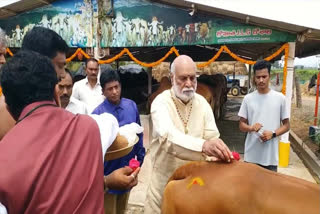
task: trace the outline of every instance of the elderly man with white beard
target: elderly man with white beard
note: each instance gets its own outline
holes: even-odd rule
[[[145,214],[161,213],[160,209],[163,191],[169,178],[177,168],[191,160],[203,160],[208,159],[229,162],[233,159],[232,154],[229,149],[219,137],[220,135],[216,125],[213,113],[211,107],[203,97],[195,92],[197,87],[196,70],[196,65],[190,57],[185,55],[181,55],[174,60],[171,66],[171,76],[172,88],[159,94],[153,102],[151,108],[151,115],[153,126],[153,140],[150,146],[150,153],[152,161],[152,174],[150,183],[148,189],[145,206]]]

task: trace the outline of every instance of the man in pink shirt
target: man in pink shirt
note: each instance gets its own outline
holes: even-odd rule
[[[5,135],[0,144],[0,173],[0,203],[4,205],[10,214],[27,213],[33,214],[38,213],[103,213],[103,163],[99,129],[97,124],[91,117],[84,115],[75,115],[60,108],[53,101],[54,89],[58,79],[54,68],[49,58],[32,51],[21,51],[14,56],[2,69],[1,83],[9,112],[18,123]]]

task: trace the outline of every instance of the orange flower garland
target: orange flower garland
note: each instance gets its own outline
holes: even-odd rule
[[[68,58],[67,57],[66,62],[69,62],[73,60],[78,54],[79,53],[81,53],[85,58],[89,59],[91,57],[89,55],[84,52],[81,48],[78,48],[74,54]]]
[[[285,96],[286,93],[286,89],[287,73],[287,66],[288,62],[289,50],[289,45],[287,45],[287,47],[285,49],[285,57],[284,62],[283,75],[283,79],[282,92]]]
[[[6,53],[8,53],[12,58],[13,54],[9,48],[6,48]]]
[[[126,54],[134,61],[138,64],[145,67],[153,67],[157,65],[158,65],[165,60],[173,53],[177,56],[179,56],[178,50],[174,47],[170,47],[172,48],[166,53],[164,57],[155,62],[149,63],[145,63],[141,61],[134,57],[132,53],[126,48],[123,49],[120,53],[109,59],[105,60],[98,60],[99,64],[108,64],[113,62],[118,59],[123,55]],[[198,68],[202,68],[207,66],[211,63],[215,61],[221,54],[224,51],[228,53],[234,59],[243,63],[252,65],[256,63],[256,61],[248,60],[242,58],[238,56],[232,52],[230,50],[227,46],[223,45],[224,46],[221,46],[219,50],[211,59],[206,62],[197,65]],[[283,70],[283,80],[282,93],[285,94],[286,92],[286,85],[287,69],[287,65],[289,50],[289,45],[290,44],[286,43],[274,53],[264,59],[267,61],[269,61],[273,59],[279,55],[284,49],[285,53],[285,62]],[[80,52],[86,59],[90,58],[90,56],[84,52],[81,48],[78,48],[73,55],[66,59],[67,63],[68,62],[72,61]],[[13,56],[13,54],[9,48],[8,47],[5,51],[11,55],[9,56]]]
[[[204,63],[202,63],[197,65],[198,68],[202,68],[207,66],[216,60],[220,55],[224,49],[224,46],[221,46],[218,52],[208,61]]]
[[[228,49],[227,46],[224,45],[223,47],[226,52],[233,58],[238,61],[243,62],[243,63],[252,65],[255,64],[256,61],[248,60],[244,59],[240,57],[239,57]]]
[[[100,60],[98,61],[100,65],[101,64],[108,64],[113,62],[118,59],[124,54],[126,53],[128,49],[126,48],[124,48],[121,52],[112,58],[105,60]]]
[[[127,49],[127,53],[131,59],[137,63],[138,64],[145,67],[153,67],[158,65],[162,62],[173,53],[175,53],[177,57],[178,55],[179,57],[179,54],[177,50],[176,51],[175,47],[172,47],[168,53],[167,51],[167,54],[159,60],[155,62],[151,63],[145,63],[140,61],[133,56],[131,52]]]

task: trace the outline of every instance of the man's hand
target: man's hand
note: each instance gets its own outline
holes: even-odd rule
[[[273,132],[272,131],[264,130],[261,137],[260,138],[265,142],[271,139],[272,139]]]
[[[137,185],[138,181],[138,180],[137,176],[140,170],[140,167],[139,167],[134,171],[129,167],[126,166],[126,167],[121,168],[114,171],[110,174],[107,176],[105,176],[104,180],[105,186],[109,188],[109,189],[120,190],[127,190]]]
[[[255,123],[255,124],[251,126],[251,131],[257,132],[261,129],[262,125],[263,124],[257,123]]]
[[[230,162],[231,159],[233,159],[232,153],[222,140],[219,137],[218,139],[210,140],[205,141],[205,142],[203,145],[202,151],[207,155],[209,156],[213,156],[221,160],[225,161]]]

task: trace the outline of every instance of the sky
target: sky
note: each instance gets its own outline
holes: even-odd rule
[[[310,67],[319,68],[320,60],[320,54],[319,57],[313,56],[302,58],[298,58],[296,57],[294,61],[294,64],[297,65],[304,65],[306,67]]]

